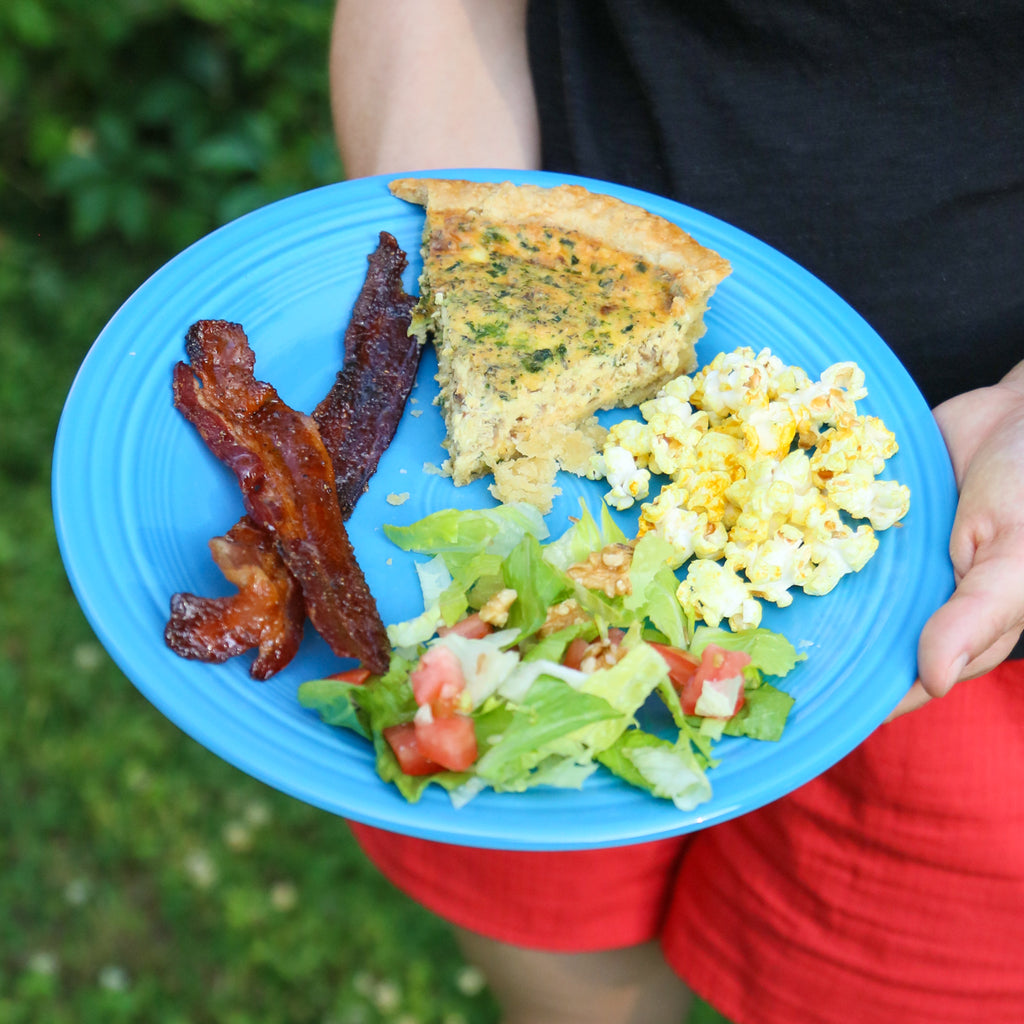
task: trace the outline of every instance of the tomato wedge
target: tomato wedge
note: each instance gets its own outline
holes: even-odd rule
[[[745,704],[743,670],[750,662],[750,656],[744,652],[727,650],[710,643],[702,652],[701,663],[695,675],[695,681],[700,683],[699,695],[695,704],[694,713],[707,717],[732,718]]]
[[[416,667],[410,673],[410,680],[416,704],[430,706],[433,717],[438,718],[450,717],[460,710],[462,694],[465,688],[465,680],[459,660],[452,650],[443,646],[433,646],[425,652]]]
[[[473,721],[467,716],[457,715],[453,717],[403,723],[383,729],[383,736],[393,751],[401,769],[406,775],[417,776],[433,774],[443,770],[463,771],[471,767],[477,758],[478,750]]]
[[[488,635],[493,631],[493,627],[482,619],[478,613],[474,613],[458,621],[451,626],[441,626],[437,631],[439,636],[445,636],[453,633],[470,639],[479,639]]]
[[[658,643],[651,643],[668,665],[670,681],[680,697],[683,712],[688,715],[702,715],[707,717],[730,718],[742,708],[745,701],[743,689],[743,670],[750,662],[750,656],[744,652],[730,651],[710,643],[704,648],[700,659],[682,649]]]
[[[357,685],[363,685],[369,679],[372,674],[369,669],[358,667],[332,674],[328,678],[345,682]]]
[[[696,673],[701,663],[700,659],[678,647],[653,642],[649,645],[658,652],[666,663],[668,667],[670,681],[680,697],[684,713],[690,715],[694,714],[694,708],[700,695],[701,683],[695,681]]]
[[[384,728],[383,735],[394,753],[400,768],[406,775],[417,776],[434,774],[442,770],[442,766],[430,760],[424,753],[420,743],[416,728],[412,721]]]
[[[445,718],[435,718],[430,721],[416,721],[414,726],[421,753],[430,761],[452,771],[464,771],[474,763],[477,757],[477,742],[472,720],[463,714]]]
[[[570,668],[579,669],[582,662],[590,645],[588,641],[578,636],[570,642],[566,649],[562,659],[562,664]]]
[[[422,710],[413,721],[384,729],[384,736],[394,752],[402,771],[410,775],[427,775],[441,770],[464,771],[475,762],[478,752],[474,726],[471,718],[460,713],[465,680],[459,660],[452,650],[442,645],[436,645],[425,652],[409,676],[415,700]]]
[[[577,637],[570,642],[563,655],[562,664],[570,668],[579,669],[590,651],[602,651],[607,649],[599,640],[589,641],[581,637]],[[616,627],[610,627],[607,631],[607,641],[610,646],[616,648],[621,644],[626,634],[624,630]]]

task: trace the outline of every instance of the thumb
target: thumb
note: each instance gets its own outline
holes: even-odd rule
[[[921,688],[931,697],[943,696],[961,679],[983,674],[1001,662],[1012,650],[1020,634],[1024,607],[1024,533],[1023,529],[999,534],[977,549],[967,571],[962,575],[951,598],[934,613],[923,629],[918,646],[918,669]]]

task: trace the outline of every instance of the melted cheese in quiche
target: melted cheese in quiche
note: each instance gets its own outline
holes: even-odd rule
[[[707,296],[728,269],[726,264],[673,225],[654,219],[708,262],[710,287],[690,263],[683,269],[664,257],[660,235],[653,252],[641,230],[630,247],[600,219],[605,210],[620,218],[623,207],[639,228],[650,228],[651,214],[569,185],[554,189],[431,180],[392,182],[392,191],[426,206],[420,298],[412,328],[424,340],[432,337],[438,354],[439,403],[446,423],[451,475],[457,486],[487,472],[495,472],[495,494],[502,500],[530,500],[546,510],[554,493],[553,480],[558,467],[583,474],[601,434],[591,418],[600,409],[634,404],[652,394],[665,380],[692,369]]]

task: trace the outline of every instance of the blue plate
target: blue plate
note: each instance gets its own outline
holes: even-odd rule
[[[125,674],[152,703],[190,736],[235,766],[292,796],[337,814],[402,833],[467,845],[516,849],[567,849],[620,845],[692,831],[762,806],[813,778],[848,753],[878,726],[915,678],[916,639],[926,619],[953,589],[947,546],[955,505],[955,487],[945,448],[926,403],[893,353],[847,304],[810,274],[760,241],[718,220],[660,197],[604,183],[539,173],[459,170],[445,176],[551,184],[571,180],[640,205],[678,224],[731,261],[734,272],[715,293],[698,353],[703,364],[721,350],[766,347],[815,376],[835,360],[856,359],[866,373],[870,394],[861,407],[884,418],[902,445],[886,472],[910,486],[913,505],[902,527],[884,532],[874,560],[824,598],[798,597],[785,611],[767,606],[765,625],[783,632],[808,656],[785,681],[797,701],[786,733],[778,744],[726,738],[720,746],[721,764],[709,774],[715,794],[709,802],[688,814],[599,772],[577,791],[539,789],[520,795],[484,794],[459,811],[436,786],[413,806],[375,776],[371,746],[353,734],[328,727],[296,701],[297,686],[340,667],[310,627],[297,660],[267,684],[250,680],[247,656],[218,667],[181,660],[165,647],[162,636],[172,592],[230,593],[209,555],[206,541],[231,527],[243,510],[235,480],[206,450],[195,431],[172,406],[171,375],[189,325],[202,318],[230,319],[244,325],[256,354],[256,375],[275,384],[285,401],[308,412],[327,391],[341,362],[343,332],[380,230],[389,230],[410,255],[407,288],[415,290],[422,211],[389,195],[386,178],[360,179],[305,192],[244,216],[200,240],[153,275],[118,311],[93,345],[70,391],[56,440],[53,483],[55,522],[68,576],[93,629]],[[438,508],[493,505],[484,481],[461,489],[424,468],[444,460],[432,354],[428,353],[396,437],[349,523],[352,540],[385,621],[399,621],[421,611],[412,557],[394,548],[382,534],[381,523],[408,523]],[[583,497],[597,510],[602,486],[569,476],[548,519],[552,535],[561,534]]]

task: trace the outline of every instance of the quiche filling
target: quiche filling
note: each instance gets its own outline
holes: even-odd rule
[[[645,254],[641,238],[632,251],[601,228],[600,212],[610,203],[637,213],[643,225],[650,214],[574,187],[543,189],[434,180],[391,183],[394,193],[426,205],[420,299],[413,313],[413,333],[434,343],[438,358],[439,403],[447,428],[448,470],[457,486],[489,472],[496,476],[491,491],[502,501],[529,500],[546,512],[558,490],[553,483],[558,469],[583,474],[604,433],[593,417],[598,410],[632,405],[649,396],[666,380],[695,367],[694,343],[703,331],[702,316],[709,290]],[[599,214],[553,219],[546,204],[560,193],[572,204],[595,204]],[[540,212],[535,214],[536,193],[544,193]],[[495,195],[503,200],[495,209],[487,209]]]

